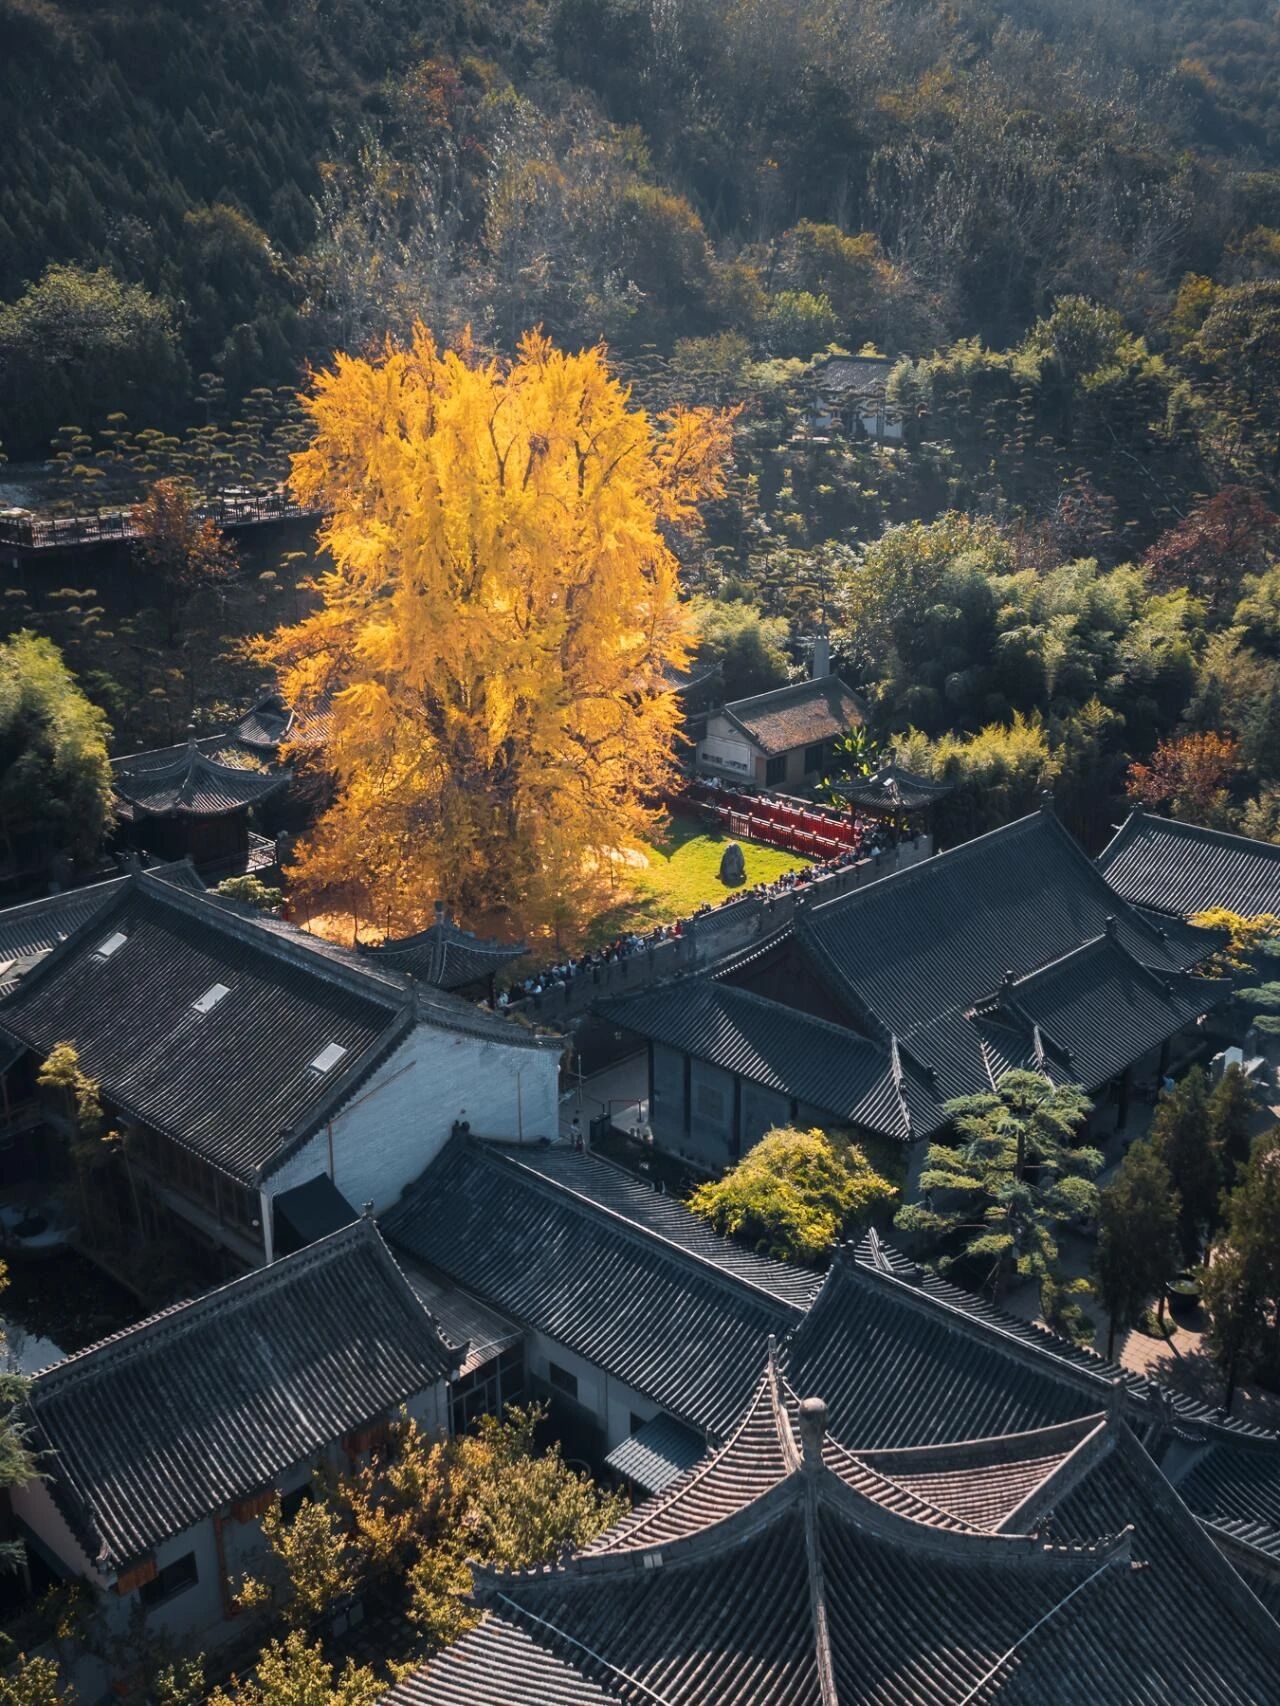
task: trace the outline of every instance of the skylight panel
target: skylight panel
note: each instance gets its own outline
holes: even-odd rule
[[[321,1073],[329,1072],[345,1055],[347,1051],[345,1046],[331,1041],[321,1051],[311,1063],[312,1068]]]
[[[112,956],[126,943],[127,937],[125,933],[117,931],[113,933],[99,945],[96,951],[98,955],[104,959]]]
[[[192,1003],[195,1011],[201,1014],[207,1014],[230,992],[228,987],[219,982],[215,982],[208,990]]]

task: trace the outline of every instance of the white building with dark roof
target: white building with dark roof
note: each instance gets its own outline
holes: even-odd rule
[[[833,741],[865,720],[865,707],[856,693],[836,675],[821,675],[726,704],[708,713],[706,731],[697,746],[697,767],[703,774],[774,788],[797,788],[820,778],[829,765]]]
[[[26,1403],[26,1424],[41,1476],[11,1491],[13,1511],[23,1540],[59,1575],[86,1583],[109,1630],[121,1631],[140,1609],[150,1632],[201,1648],[234,1633],[233,1591],[263,1556],[260,1516],[277,1494],[296,1503],[323,1465],[349,1470],[403,1408],[434,1435],[449,1431],[447,1386],[467,1348],[448,1344],[396,1265],[371,1219],[361,1219],[327,1239],[65,1359],[32,1378]],[[110,1680],[86,1657],[80,1697],[91,1700]]]
[[[528,1142],[557,1132],[559,1042],[251,909],[134,873],[66,939],[55,945],[0,1004],[0,1033],[12,1046],[4,1082],[9,1102],[26,1101],[40,1062],[61,1041],[74,1044],[83,1070],[99,1084],[104,1104],[129,1135],[132,1170],[163,1213],[241,1267],[272,1259],[274,1198],[324,1174],[349,1205],[386,1209],[443,1146],[456,1122],[487,1135]]]

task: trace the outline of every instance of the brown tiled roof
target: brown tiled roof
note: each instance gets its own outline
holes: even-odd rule
[[[776,754],[836,737],[865,720],[865,708],[857,695],[837,676],[807,680],[724,705],[723,712],[767,753]]]

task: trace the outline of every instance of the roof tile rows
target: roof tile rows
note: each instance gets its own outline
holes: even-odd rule
[[[1094,1415],[1075,1427],[916,1453],[917,1479],[953,1490],[965,1472],[984,1478],[976,1525],[922,1500],[882,1469],[901,1470],[903,1456],[858,1457],[821,1434],[825,1411],[784,1386],[770,1360],[741,1422],[721,1449],[615,1527],[581,1557],[536,1573],[475,1572],[475,1599],[488,1614],[478,1629],[387,1696],[387,1706],[519,1706],[594,1699],[575,1690],[574,1678],[612,1700],[670,1706],[940,1706],[1013,1700],[1063,1706],[1082,1700],[1236,1706],[1272,1696],[1280,1683],[1280,1628],[1250,1595],[1174,1496],[1118,1416]]]
[[[414,1295],[371,1221],[360,1220],[316,1244],[65,1360],[32,1379],[27,1400],[33,1446],[48,1454],[52,1494],[92,1560],[104,1569],[120,1569],[234,1499],[271,1485],[275,1476],[446,1377],[458,1360]]]
[[[1137,808],[1130,815],[1098,858],[1098,865],[1114,889],[1131,903],[1180,918],[1221,906],[1249,917],[1265,913],[1280,915],[1280,846],[1220,831],[1150,815]]]
[[[194,1151],[237,1180],[255,1184],[349,1095],[417,1022],[525,1048],[555,1046],[553,1042],[442,991],[421,987],[267,916],[144,874],[127,878],[103,906],[36,966],[0,1005],[0,1031],[42,1056],[61,1040],[75,1044],[83,1066],[115,1107]],[[216,987],[226,992],[210,1004],[205,1000]]]
[[[747,734],[765,753],[774,754],[835,738],[865,720],[865,708],[856,694],[837,676],[813,678],[725,704],[722,713]]]
[[[415,1260],[437,1269],[491,1306],[571,1350],[688,1424],[714,1436],[732,1426],[756,1380],[769,1336],[787,1333],[801,1318],[794,1277],[780,1278],[773,1264],[716,1241],[722,1261],[698,1233],[679,1240],[608,1204],[613,1184],[598,1178],[609,1164],[582,1156],[547,1158],[460,1138],[451,1141],[407,1197],[383,1219],[386,1236]]]
[[[133,821],[154,817],[218,817],[257,804],[279,794],[291,780],[291,772],[277,769],[266,771],[247,765],[223,762],[219,756],[205,753],[194,740],[167,763],[128,767],[128,761],[117,761],[114,770],[114,783],[122,818]]]
[[[863,1129],[904,1140],[939,1123],[936,1099],[924,1075],[896,1066],[890,1047],[743,989],[704,978],[686,978],[668,985],[599,1006],[604,1019],[718,1066],[745,1079],[821,1109]]]

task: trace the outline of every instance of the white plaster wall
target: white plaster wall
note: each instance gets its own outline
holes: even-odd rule
[[[546,1335],[533,1331],[528,1334],[526,1342],[526,1361],[529,1375],[549,1384],[549,1364],[553,1362],[576,1377],[578,1384],[577,1404],[592,1415],[604,1433],[604,1452],[610,1452],[632,1434],[631,1415],[636,1415],[646,1421],[659,1413],[659,1406],[624,1383]]]
[[[467,1120],[475,1135],[527,1141],[555,1136],[558,1129],[558,1057],[554,1049],[536,1050],[467,1036],[420,1024],[333,1119],[333,1175],[336,1186],[356,1208],[371,1200],[376,1214],[388,1209],[440,1151],[457,1120]],[[329,1134],[324,1127],[268,1180],[265,1189],[274,1196],[329,1169]]]
[[[14,1513],[72,1573],[99,1586],[105,1585],[105,1579],[95,1572],[90,1560],[55,1504],[47,1481],[35,1479],[10,1489],[10,1498]]]

